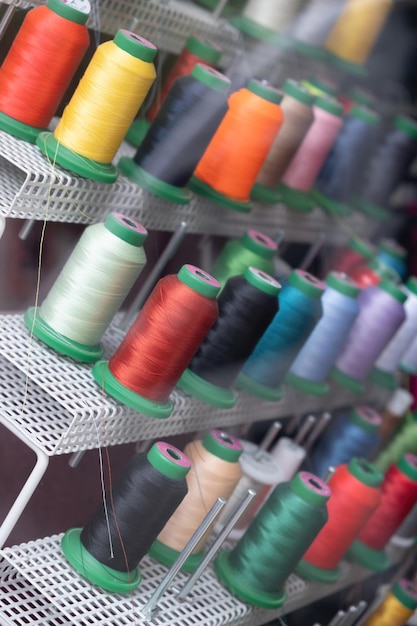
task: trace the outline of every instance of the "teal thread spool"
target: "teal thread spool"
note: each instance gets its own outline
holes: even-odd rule
[[[236,546],[230,551],[222,551],[216,559],[214,565],[216,574],[222,583],[234,594],[245,602],[264,608],[279,608],[285,600],[284,584],[309,546],[328,520],[326,504],[331,494],[330,488],[324,481],[307,472],[301,472],[290,482],[277,485]]]

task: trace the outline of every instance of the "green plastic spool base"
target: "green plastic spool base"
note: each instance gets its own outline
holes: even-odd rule
[[[281,183],[278,188],[280,196],[280,201],[287,205],[289,207],[298,211],[306,212],[310,212],[315,208],[315,203],[311,194],[294,189],[289,187],[285,184]]]
[[[103,354],[103,348],[100,344],[92,346],[85,345],[75,342],[54,330],[40,317],[39,310],[34,307],[30,307],[24,314],[24,321],[28,329],[41,341],[59,353],[83,363],[93,363],[99,360]]]
[[[180,552],[173,549],[157,540],[155,540],[148,553],[150,556],[167,567],[171,567],[178,557]],[[187,572],[193,572],[199,565],[204,555],[204,549],[198,553],[189,556],[181,568],[182,571]]]
[[[122,157],[119,161],[117,165],[120,171],[133,182],[155,195],[173,203],[184,205],[189,203],[192,196],[189,190],[185,188],[176,187],[153,176],[135,163],[134,160],[128,157]]]
[[[99,562],[94,556],[90,554],[82,544],[80,537],[82,530],[81,528],[71,528],[64,535],[61,542],[61,548],[65,557],[75,570],[91,582],[96,585],[107,591],[118,593],[128,593],[137,588],[141,581],[141,575],[138,567],[129,572],[123,572],[115,570]]]
[[[49,132],[41,132],[38,136],[36,144],[42,152],[54,163],[82,177],[106,184],[112,184],[118,179],[118,171],[111,163],[105,164],[87,158],[74,152],[58,142],[53,133]]]
[[[242,371],[236,379],[236,386],[252,395],[253,395],[267,401],[278,401],[282,399],[284,392],[282,388],[275,389],[262,384],[256,381],[245,374]]]
[[[327,394],[329,390],[329,384],[325,381],[313,381],[300,377],[293,373],[289,372],[286,378],[285,382],[289,385],[295,389],[300,391],[305,394],[309,395],[318,396],[322,396]]]
[[[236,596],[249,604],[257,606],[261,608],[272,609],[281,607],[286,598],[286,592],[282,590],[272,593],[253,588],[247,585],[244,581],[240,580],[236,572],[232,570],[229,564],[229,557],[230,551],[221,551],[214,562],[214,568],[217,576],[222,583]]]
[[[301,560],[296,567],[295,571],[302,577],[315,581],[322,583],[328,584],[336,582],[340,576],[340,568],[336,567],[335,569],[329,570],[318,567],[312,564],[305,560]]]
[[[369,378],[371,382],[385,389],[394,390],[398,388],[399,384],[395,377],[392,373],[382,370],[376,367],[374,367]]]
[[[387,209],[378,205],[376,205],[360,198],[355,198],[353,201],[358,210],[368,216],[376,219],[381,221],[385,221],[391,218],[391,212]]]
[[[24,140],[30,143],[35,144],[40,133],[45,131],[45,129],[34,127],[14,119],[2,112],[0,112],[0,129],[11,135]]]
[[[329,60],[328,53],[324,48],[310,44],[298,39],[291,40],[291,45],[298,53],[308,57],[312,59],[318,60],[323,62],[327,62]]]
[[[417,368],[413,367],[410,365],[406,363],[400,363],[400,369],[406,373],[414,375],[415,374],[417,374]]]
[[[341,202],[332,199],[327,196],[316,189],[311,192],[312,199],[313,197],[316,203],[316,204],[325,210],[329,213],[333,215],[344,217],[350,215],[352,211],[349,206]]]
[[[348,73],[362,78],[367,76],[367,72],[364,66],[348,61],[328,51],[328,59],[331,64],[344,71]]]
[[[101,360],[96,363],[92,370],[93,377],[100,387],[104,389],[106,393],[123,404],[139,412],[149,416],[161,419],[168,418],[172,413],[174,406],[170,399],[164,403],[158,403],[147,399],[123,386],[113,375],[110,371],[108,365],[108,361]]]
[[[251,194],[251,200],[258,201],[267,204],[275,204],[279,202],[280,198],[280,194],[277,189],[272,189],[267,187],[260,184],[255,184],[252,189]]]
[[[381,572],[386,570],[391,565],[391,561],[385,551],[374,550],[360,541],[354,541],[347,554],[348,559],[357,562],[362,566],[369,570]]]
[[[251,37],[274,45],[278,45],[284,42],[282,35],[255,22],[242,15],[236,17],[231,20],[231,23],[242,32]]]
[[[189,183],[189,188],[196,193],[211,200],[225,208],[240,212],[250,212],[252,208],[251,202],[247,202],[247,203],[234,200],[218,192],[210,186],[193,175]]]
[[[147,133],[149,128],[151,124],[146,118],[141,118],[133,121],[125,137],[128,142],[135,147],[139,147]]]
[[[364,385],[359,381],[345,374],[337,368],[333,367],[330,372],[330,375],[333,380],[342,386],[355,393],[363,393],[365,389]]]
[[[177,386],[187,393],[208,404],[215,407],[227,409],[231,408],[236,404],[237,398],[236,393],[231,389],[227,389],[211,383],[205,380],[191,371],[190,369],[186,369],[177,384]]]

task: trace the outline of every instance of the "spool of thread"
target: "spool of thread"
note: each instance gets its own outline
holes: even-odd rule
[[[340,14],[343,6],[344,0],[310,0],[302,9],[294,20],[290,28],[289,34],[292,44],[298,52],[312,59],[325,60],[326,54],[323,46],[328,35],[334,25]]]
[[[363,74],[363,68],[385,23],[393,5],[392,0],[347,0],[338,19],[325,42],[325,48],[332,56],[332,60],[340,69],[357,74]]]
[[[412,547],[416,543],[417,533],[417,505],[415,505],[411,511],[407,516],[395,534],[391,539],[391,544],[397,547],[406,549]]]
[[[378,242],[378,246],[377,257],[384,263],[397,272],[401,279],[405,278],[407,271],[407,263],[406,265],[407,252],[405,248],[392,239],[384,238]]]
[[[400,365],[400,369],[410,374],[417,374],[417,337],[415,337],[405,354],[403,356]]]
[[[0,69],[0,129],[34,144],[39,133],[48,127],[71,81],[89,46],[89,33],[85,25],[90,12],[90,4],[88,0],[76,0],[68,4],[61,0],[48,0],[47,5],[34,8],[28,12],[18,32]]]
[[[289,3],[284,0],[248,0],[243,10],[242,15],[234,21],[235,25],[243,32],[253,38],[272,43],[279,43],[280,39],[277,35],[285,33],[294,19],[302,5],[302,0],[295,0]]]
[[[277,312],[279,304],[277,297],[281,287],[272,277],[257,269],[250,266],[242,276],[231,277],[218,299],[219,317],[203,341],[189,366],[181,376],[178,385],[181,389],[207,403],[220,408],[231,408],[236,403],[237,397],[232,387],[241,369]]]
[[[274,274],[274,256],[278,252],[278,247],[276,243],[266,235],[256,230],[251,229],[247,231],[238,239],[231,240],[226,243],[210,270],[212,275],[218,280],[223,288],[228,280],[233,276],[242,275],[249,267],[253,266],[268,274]]]
[[[228,98],[229,108],[198,165],[190,182],[190,188],[197,193],[229,209],[246,212],[251,210],[250,194],[257,177],[283,121],[283,114],[280,105],[282,93],[263,81],[251,80],[246,87],[235,92]]]
[[[244,535],[232,550],[220,552],[214,563],[215,571],[221,582],[235,595],[245,602],[264,608],[276,608],[282,605],[286,597],[284,584],[309,546],[327,521],[326,503],[331,494],[328,485],[310,473],[300,472],[290,483],[283,483],[274,488],[269,498],[252,522]]]
[[[382,387],[390,389],[395,389],[398,385],[395,375],[403,358],[417,334],[417,277],[410,277],[405,284],[403,290],[408,295],[404,305],[405,313],[405,320],[386,347],[378,359],[372,372],[371,380]]]
[[[380,219],[385,219],[391,215],[388,210],[391,195],[406,175],[417,153],[417,123],[414,119],[400,116],[395,118],[393,128],[387,133],[370,160],[364,176],[363,184],[355,200],[356,207],[367,215]]]
[[[275,445],[271,448],[270,453],[280,468],[283,475],[283,479],[282,482],[287,482],[293,479],[296,473],[300,468],[306,457],[306,450],[292,439],[288,437],[280,437]]]
[[[376,248],[369,240],[356,236],[352,236],[349,240],[347,246],[338,248],[330,258],[328,263],[330,270],[347,274],[348,276],[352,276],[352,271],[358,266],[367,265],[375,256],[376,252]]]
[[[301,270],[293,270],[287,282],[280,293],[279,301],[280,305],[278,312],[256,346],[239,375],[236,382],[238,387],[260,398],[271,401],[278,400],[282,395],[281,386],[294,361],[322,315],[322,307],[320,299],[324,289],[324,284],[313,276]]]
[[[321,299],[323,314],[292,365],[286,379],[287,383],[306,394],[323,395],[327,393],[329,389],[326,379],[330,371],[342,349],[357,317],[360,309],[357,300],[359,288],[354,281],[344,274],[330,272],[326,279],[326,288]]]
[[[107,497],[104,507],[102,502],[83,529],[75,528],[68,530],[62,538],[61,547],[66,558],[77,571],[91,582],[106,590],[121,593],[127,593],[136,588],[141,582],[141,575],[137,565],[149,549],[160,531],[187,494],[186,476],[191,466],[189,459],[181,451],[167,443],[156,442],[147,454],[143,453],[136,454],[130,461]]]
[[[302,211],[312,210],[314,203],[309,193],[313,188],[317,177],[333,145],[342,126],[342,107],[337,101],[330,97],[324,96],[316,99],[313,105],[314,120],[299,146],[297,151],[284,173],[279,189],[282,201],[290,207]]]
[[[402,579],[393,585],[382,602],[363,624],[363,626],[404,626],[417,608],[417,587],[410,580]]]
[[[405,389],[399,388],[394,391],[391,397],[382,413],[381,412],[382,424],[379,432],[380,442],[380,446],[378,452],[392,439],[402,425],[402,420],[403,418],[410,408],[413,402],[413,397],[411,393]]]
[[[405,417],[405,422],[394,438],[377,457],[375,461],[376,466],[382,471],[385,472],[392,463],[397,463],[406,453],[417,454],[417,420],[414,413],[411,413]]]
[[[282,90],[284,95],[281,104],[284,119],[281,127],[263,164],[251,193],[252,199],[268,203],[277,203],[279,196],[277,188],[286,169],[296,153],[300,145],[314,120],[312,108],[314,96],[294,80],[288,79],[284,84]]]
[[[344,216],[350,214],[352,197],[360,190],[360,181],[370,156],[374,149],[378,136],[378,126],[381,118],[372,111],[356,104],[344,119],[342,128],[328,156],[319,173],[313,195],[318,205],[333,214]]]
[[[381,495],[380,485],[383,479],[382,473],[364,459],[354,458],[347,464],[339,465],[328,483],[332,495],[328,504],[328,520],[307,551],[298,565],[296,570],[301,576],[324,583],[336,582],[340,575],[339,564],[362,528],[367,522],[380,503]]]
[[[127,132],[126,139],[132,144],[137,147],[141,144],[151,124],[157,115],[176,79],[186,75],[191,74],[195,66],[200,63],[214,68],[220,60],[222,53],[220,49],[204,40],[194,36],[188,38],[183,49],[165,78],[160,90],[151,106],[144,117],[140,117],[134,121]]]
[[[128,30],[118,30],[113,40],[99,45],[94,54],[70,101],[66,107],[54,133],[40,133],[36,142],[41,151],[48,156],[51,161],[81,176],[103,183],[112,183],[117,179],[118,173],[112,161],[138,110],[145,98],[156,76],[153,60],[157,52],[156,46]]]
[[[242,451],[242,446],[238,439],[218,429],[213,429],[203,439],[189,443],[185,448],[184,453],[190,458],[192,467],[187,477],[188,494],[164,526],[151,548],[150,555],[166,565],[170,566],[176,559],[213,505],[219,497],[228,500],[242,475],[239,461]],[[200,541],[186,561],[182,569],[186,571],[193,571],[198,565],[204,555],[204,546],[209,532]]]
[[[378,412],[368,406],[358,406],[346,412],[342,411],[333,418],[330,424],[319,439],[311,455],[311,463],[312,471],[318,475],[324,477],[329,467],[336,467],[342,464],[350,462],[352,458],[357,457],[369,459],[376,448],[379,441],[378,433],[381,426],[382,420]]]
[[[147,236],[147,230],[137,222],[118,213],[111,213],[104,222],[87,227],[42,304],[39,308],[32,307],[27,310],[24,318],[26,326],[36,337],[61,354],[82,362],[93,362],[101,358],[103,351],[101,343],[102,336],[147,262],[146,256],[142,246]]]
[[[337,98],[337,89],[331,81],[314,76],[308,79],[301,82],[301,85],[306,89],[316,98],[329,96],[333,98]]]
[[[184,204],[190,201],[191,193],[186,188],[196,167],[228,109],[226,93],[230,85],[229,79],[210,67],[197,64],[189,75],[177,79],[133,158],[123,156],[118,163],[119,169],[134,182],[154,194],[172,202]]]
[[[173,404],[169,397],[180,377],[218,316],[217,296],[221,285],[211,276],[193,265],[183,265],[177,275],[167,275],[158,282],[118,348],[109,361],[98,361],[93,368],[92,373],[97,383],[113,398],[137,411],[153,417],[167,418],[173,410]]]
[[[390,564],[390,559],[385,551],[385,547],[417,502],[417,459],[415,455],[407,454],[396,464],[391,465],[385,475],[381,488],[381,502],[361,531],[349,550],[349,557],[369,569],[377,571],[384,571]]]
[[[363,388],[363,383],[371,371],[373,366],[405,320],[404,303],[408,296],[399,287],[387,279],[383,279],[379,285],[366,288],[361,291],[358,298],[360,310],[344,346],[331,373],[332,378],[340,384],[355,392],[361,392]]]
[[[357,104],[368,108],[373,109],[376,103],[375,98],[370,92],[360,87],[354,85],[349,87],[346,93],[340,96],[339,100],[341,101],[346,115],[350,112],[351,108]]]
[[[384,263],[379,258],[375,257],[372,260],[366,263],[358,264],[352,268],[349,272],[350,277],[362,288],[364,288],[379,285],[383,279],[391,281],[397,284],[401,282],[399,275],[391,268]]]

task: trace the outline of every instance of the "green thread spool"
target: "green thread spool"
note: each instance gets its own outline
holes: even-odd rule
[[[394,438],[383,450],[374,461],[374,463],[381,471],[385,472],[392,463],[396,463],[407,453],[417,454],[417,414],[408,413],[405,418],[405,423]]]
[[[291,482],[283,483],[274,488],[270,496],[235,547],[230,551],[222,551],[216,559],[214,565],[216,573],[221,582],[234,594],[245,602],[264,608],[279,608],[285,600],[284,584],[312,542],[328,520],[326,503],[332,493],[326,483],[309,472],[299,472]]]

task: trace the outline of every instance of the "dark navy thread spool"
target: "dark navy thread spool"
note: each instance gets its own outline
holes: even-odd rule
[[[245,272],[243,276],[235,276],[228,280],[224,289],[218,298],[219,316],[179,381],[179,387],[204,402],[220,408],[231,408],[236,403],[237,397],[232,387],[241,369],[278,311],[279,306],[278,295],[281,288],[280,284],[263,271],[250,267]]]
[[[186,187],[196,167],[228,109],[226,93],[230,86],[230,80],[219,72],[208,66],[197,64],[191,74],[178,78],[174,83],[156,117],[133,158],[125,157],[121,158],[118,164],[119,169],[131,180],[150,192],[169,201],[181,204],[189,203],[192,194]]]
[[[142,580],[138,565],[168,520],[187,494],[187,484],[185,478],[191,467],[191,463],[185,454],[170,444],[159,442],[154,444],[147,454],[141,453],[133,456],[115,485],[110,496],[106,498],[106,508],[101,504],[83,529],[73,528],[65,533],[61,545],[64,554],[69,562],[77,571],[91,582],[108,591],[126,593],[137,587]]]
[[[351,200],[360,187],[364,169],[375,146],[378,136],[378,126],[380,118],[376,113],[364,107],[355,105],[350,111],[347,117],[333,147],[320,172],[312,194],[318,205],[331,213],[338,215],[347,215],[351,213]]]
[[[272,401],[280,399],[283,393],[281,387],[290,368],[305,342],[310,335],[322,314],[321,296],[324,290],[324,283],[310,274],[301,270],[293,270],[290,275],[280,294],[280,307],[278,312],[256,346],[252,354],[242,369],[236,381],[238,387],[260,398]]]
[[[286,382],[303,393],[315,395],[325,395],[329,389],[326,379],[340,352],[359,313],[359,306],[357,299],[359,292],[359,287],[353,280],[343,274],[332,272],[326,278],[326,289],[321,299],[323,310],[322,316],[294,362],[287,377]]]

